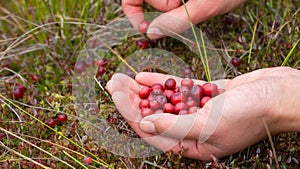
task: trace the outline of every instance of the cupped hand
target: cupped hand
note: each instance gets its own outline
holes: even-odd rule
[[[191,20],[193,24],[196,24],[215,16],[221,14],[223,14],[232,10],[246,1],[247,0],[237,0],[233,1],[229,0],[190,0],[186,2],[186,8],[182,5],[182,0],[159,0],[161,1],[153,0],[122,0],[122,7],[125,14],[128,18],[132,24],[135,29],[139,29],[139,24],[145,20],[142,7],[144,1],[164,13],[152,21],[149,27],[148,32],[148,37],[155,39],[162,37],[162,34],[167,34],[166,30],[173,32],[180,33],[186,30],[190,25],[189,21]],[[187,14],[186,9],[188,12],[190,16],[190,20]]]
[[[273,68],[263,69],[242,75],[231,80],[220,80],[214,82],[226,90],[225,92],[213,98],[202,108],[197,113],[186,115],[176,115],[167,113],[155,114],[142,118],[138,106],[140,99],[137,94],[139,90],[143,85],[150,86],[154,83],[163,83],[168,78],[173,77],[179,82],[180,78],[172,76],[155,73],[140,73],[136,76],[135,80],[123,74],[115,74],[108,83],[106,88],[112,95],[114,101],[119,111],[132,127],[145,141],[161,150],[183,155],[186,157],[208,161],[215,157],[220,158],[239,151],[263,139],[267,136],[266,129],[264,123],[268,126],[271,134],[275,134],[286,131],[294,131],[299,130],[299,117],[298,113],[300,108],[296,101],[300,99],[300,94],[293,94],[289,89],[300,91],[299,83],[300,75],[299,71],[294,69],[283,67],[278,68]],[[194,79],[195,84],[202,84],[206,82]]]

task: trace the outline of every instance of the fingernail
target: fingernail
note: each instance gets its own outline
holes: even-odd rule
[[[140,129],[145,132],[147,133],[156,134],[156,130],[154,125],[153,122],[149,121],[141,121],[140,124]]]
[[[147,32],[147,36],[151,39],[156,39],[160,38],[163,34],[160,30],[160,29],[154,27],[150,27]]]

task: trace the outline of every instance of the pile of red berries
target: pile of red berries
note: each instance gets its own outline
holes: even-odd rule
[[[157,83],[152,85],[151,87],[145,86],[140,90],[138,94],[141,99],[139,106],[140,107],[142,116],[147,116],[156,113],[168,113],[180,115],[195,113],[199,109],[205,105],[211,98],[217,95],[221,92],[216,84],[212,83],[206,83],[202,85],[194,84],[194,81],[192,79],[186,78],[181,81],[181,86],[177,87],[176,81],[172,78],[170,78],[165,81],[164,85]]]

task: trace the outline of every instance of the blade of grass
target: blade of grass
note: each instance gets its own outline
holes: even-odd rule
[[[128,69],[129,68],[136,74],[138,74],[138,72],[124,59],[118,52],[114,50],[108,45],[104,42],[102,40],[102,42],[104,45],[106,47],[118,57],[127,67],[128,65]]]
[[[21,140],[26,143],[45,153],[50,156],[66,165],[74,169],[76,168],[74,167],[68,163],[64,161],[53,155],[47,151],[37,146],[22,138],[9,131],[4,129],[5,128],[0,127],[0,130],[4,132],[9,134],[10,135],[11,135],[20,140]]]
[[[270,142],[274,156],[276,164],[277,169],[280,169],[279,162],[278,164],[278,159],[276,153],[274,143],[272,139],[272,137],[267,124],[264,118],[262,118],[263,123],[265,128]]]
[[[86,157],[86,155],[82,154],[67,147],[65,147],[61,145],[54,143],[50,141],[44,140],[39,138],[24,134],[18,133],[18,135],[20,135],[24,137],[26,137],[40,141],[46,143],[50,144],[55,146],[66,150],[78,155],[82,157]],[[92,160],[92,161],[100,165],[102,164],[97,161],[93,159]]]
[[[289,52],[285,59],[281,65],[281,66],[285,66],[287,63],[290,57],[296,48],[300,40],[299,38],[297,41]]]
[[[194,27],[193,22],[192,24],[191,18],[188,11],[184,0],[182,0],[182,2],[188,17],[192,31],[197,45],[198,50],[200,57],[204,70],[207,80],[207,81],[211,81],[209,69],[207,69],[207,66],[209,65],[205,64],[205,63],[209,62],[203,58],[203,56],[199,43]],[[203,49],[204,50],[206,50],[204,46]],[[200,28],[200,32],[202,32],[202,31]],[[200,34],[202,37],[202,33]],[[202,39],[204,37],[200,38]]]
[[[75,142],[71,140],[62,133],[55,130],[40,120],[23,109],[19,106],[14,103],[5,97],[1,94],[0,93],[0,97],[7,102],[11,104],[22,112],[29,116],[40,123],[41,124],[45,126],[49,129],[53,131],[54,132],[67,140],[71,143],[78,147],[89,154],[100,162],[103,167],[107,167],[109,166],[104,160],[100,159],[92,153]]]
[[[63,150],[64,155],[65,154],[74,161],[83,167],[83,168],[88,169],[88,167],[87,167],[75,158],[69,154],[65,151]]]
[[[11,152],[29,161],[45,169],[51,169],[51,168],[39,163],[36,161],[18,152],[8,147],[0,141],[0,146],[1,146]]]
[[[258,19],[257,19],[255,24],[254,27],[252,35],[252,39],[251,40],[249,52],[248,59],[248,64],[250,64],[252,51],[255,38],[255,34],[257,29],[258,21]]]

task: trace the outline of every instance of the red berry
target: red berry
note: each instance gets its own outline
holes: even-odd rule
[[[195,100],[200,100],[203,96],[204,95],[203,88],[199,85],[194,85],[191,89],[190,93],[192,98]]]
[[[167,98],[165,96],[161,95],[160,95],[156,97],[156,100],[160,106],[161,107],[163,107],[165,103],[166,105],[167,101]]]
[[[44,123],[53,128],[54,127],[56,123],[54,119],[51,118],[49,119]]]
[[[201,100],[200,102],[200,106],[202,107],[212,98],[208,96],[204,96]]]
[[[87,166],[89,164],[92,163],[92,158],[90,157],[85,157],[83,161]]]
[[[170,90],[175,90],[176,86],[176,81],[172,78],[170,78],[166,80],[164,85],[165,89]]]
[[[198,109],[198,107],[190,107],[188,111],[189,111],[189,114],[196,113]]]
[[[163,111],[167,113],[174,113],[174,105],[170,103],[166,103],[164,106]]]
[[[154,111],[160,108],[160,104],[155,100],[151,101],[150,102],[150,108]]]
[[[143,86],[139,92],[139,97],[142,99],[146,99],[150,94],[152,90],[153,89],[147,86],[144,86],[144,88]]]
[[[31,74],[30,76],[33,82],[39,82],[41,80],[42,76],[40,75]]]
[[[180,110],[178,114],[179,115],[184,115],[189,114],[189,111],[187,110]]]
[[[17,100],[23,97],[24,95],[24,90],[20,89],[22,88],[15,87],[17,88],[12,89],[11,94],[12,98],[16,100]]]
[[[101,76],[106,72],[104,67],[102,66],[100,66],[97,71],[97,75],[100,76]]]
[[[194,84],[193,80],[186,78],[187,79],[183,79],[181,82],[181,86],[185,86],[189,88],[192,88]]]
[[[188,105],[182,102],[178,103],[177,103],[174,108],[174,112],[178,114],[181,110],[188,110]]]
[[[136,43],[137,48],[140,49],[146,49],[148,46],[148,40],[144,39],[140,39],[142,40],[137,40]]]
[[[139,106],[141,109],[146,108],[150,108],[150,104],[149,100],[145,99],[144,99],[140,101]]]
[[[158,96],[158,95],[162,95],[164,91],[160,89],[156,88],[158,89],[153,89],[151,93],[152,94]]]
[[[141,113],[142,117],[148,116],[154,113],[153,112],[150,108],[145,108],[141,110]]]
[[[170,90],[165,90],[163,94],[169,101],[171,97],[174,93],[174,91]]]
[[[79,61],[75,64],[74,71],[77,73],[81,73],[85,71],[86,67],[86,63],[83,61]]]
[[[241,59],[237,57],[235,57],[231,59],[231,62],[233,66],[238,67],[241,63]]]
[[[180,92],[186,95],[186,96],[190,95],[190,89],[186,86],[182,86],[178,88],[178,92]]]
[[[152,94],[151,94],[146,98],[150,101],[155,101],[156,99],[156,95]]]
[[[218,94],[218,86],[216,84],[210,83],[206,83],[201,87],[203,87],[203,91],[206,96],[212,96],[210,97],[215,96]]]
[[[180,92],[177,92],[173,94],[170,99],[171,103],[175,105],[176,104],[180,102],[185,102],[186,100],[186,95]]]
[[[27,89],[23,84],[19,83],[16,85],[16,88],[19,88],[24,91]]]
[[[148,21],[142,21],[144,22],[140,23],[139,27],[139,31],[142,33],[146,33],[149,25],[150,25],[150,22]]]
[[[152,85],[152,89],[155,90],[155,89],[159,89],[163,91],[164,91],[164,89],[163,85],[159,84],[160,83],[156,83]]]
[[[197,102],[194,100],[187,100],[186,103],[188,106],[189,107],[196,107],[197,106]]]
[[[104,59],[100,59],[96,61],[96,65],[99,67],[102,67],[100,66],[105,67],[107,65],[107,61]]]
[[[58,121],[63,123],[63,122],[67,121],[67,115],[63,113],[61,113],[57,115],[57,119]]]
[[[183,71],[184,77],[189,78],[191,78],[191,74],[192,72],[190,68],[185,68]]]

